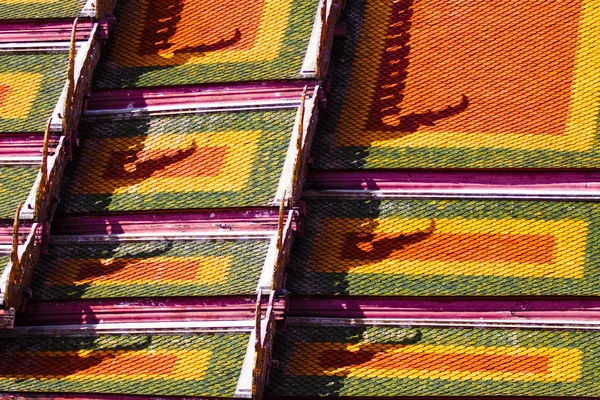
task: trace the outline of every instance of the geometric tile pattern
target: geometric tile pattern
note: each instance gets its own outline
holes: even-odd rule
[[[126,87],[139,87],[233,81],[248,81],[298,78],[307,49],[318,4],[318,0],[254,0],[238,3],[221,0],[184,0],[175,2],[171,0],[123,0],[116,11],[118,36],[108,46],[97,69],[95,77],[95,87],[100,89]]]
[[[39,168],[35,166],[0,166],[0,219],[13,219],[18,205],[25,202],[34,184]]]
[[[34,19],[69,18],[74,18],[79,16],[87,0],[0,0],[0,18],[6,20],[15,19]]]
[[[273,358],[280,362],[279,368],[272,370],[270,390],[274,395],[315,396],[331,395],[338,396],[469,396],[599,396],[600,392],[597,383],[600,375],[597,363],[600,349],[598,332],[558,332],[538,330],[521,330],[406,328],[385,328],[290,327],[285,331],[277,332]]]
[[[80,146],[71,168],[67,171],[62,189],[60,210],[67,213],[167,209],[190,209],[199,208],[267,205],[274,200],[293,129],[296,111],[281,110],[276,112],[245,112],[146,118],[121,121],[99,122],[79,127]]]
[[[574,0],[558,4],[551,0],[510,0],[492,6],[484,0],[471,0],[449,3],[442,0],[422,2],[385,0],[381,2],[366,2],[348,15],[363,15],[360,21],[350,18],[352,40],[347,44],[336,89],[329,123],[315,143],[315,161],[318,168],[544,168],[598,167],[600,163],[599,121],[600,111],[600,24],[600,4],[595,0]]]
[[[34,55],[0,55],[0,132],[43,132],[60,96],[67,78],[68,54],[36,54]]]
[[[249,338],[249,334],[208,334],[179,336],[173,335],[150,336],[130,335],[87,337],[27,337],[3,338],[0,350],[0,392],[49,392],[124,393],[146,395],[212,396],[232,396],[235,391]]]
[[[304,237],[293,246],[290,264],[294,269],[288,279],[287,289],[294,294],[309,295],[456,296],[559,295],[597,296],[600,292],[600,203],[521,201],[480,201],[400,200],[369,201],[353,200],[308,200]]]
[[[57,300],[74,299],[156,297],[237,295],[255,293],[269,244],[268,240],[239,240],[235,241],[161,241],[134,242],[59,244],[50,246],[49,255],[43,255],[33,272],[32,285],[35,300]]]
[[[8,256],[3,256],[5,255],[1,256],[0,257],[0,276],[2,275],[4,271],[7,266],[8,262],[10,261],[10,257]]]

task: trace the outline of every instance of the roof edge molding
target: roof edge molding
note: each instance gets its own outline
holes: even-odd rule
[[[398,170],[314,170],[309,172],[304,193],[305,198],[354,198],[358,199],[381,198],[395,199],[410,198],[477,199],[548,200],[600,200],[600,174],[595,170],[545,170],[541,169],[529,170],[434,170],[400,169]]]

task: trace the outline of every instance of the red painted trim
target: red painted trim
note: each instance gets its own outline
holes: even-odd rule
[[[73,21],[57,21],[32,20],[25,22],[0,22],[0,43],[24,43],[44,41],[70,41]],[[79,41],[88,40],[93,24],[90,19],[81,19],[78,23],[76,34],[76,39]],[[98,31],[99,39],[108,39],[109,31],[114,27],[114,18],[98,21],[99,27]]]
[[[178,298],[159,298],[132,300],[123,299],[107,300],[82,300],[51,302],[29,302],[24,313],[18,314],[14,326],[88,324],[111,323],[125,323],[203,321],[232,320],[253,320],[256,304],[256,296],[212,296],[210,297]],[[286,306],[286,299],[278,298],[274,303],[274,312],[277,320],[282,319]],[[263,296],[264,310],[268,304],[268,296]]]
[[[279,216],[279,211],[277,207],[269,208],[223,209],[212,209],[177,211],[135,212],[123,213],[91,214],[79,216],[55,216],[52,226],[52,235],[93,235],[116,234],[134,234],[151,233],[158,234],[205,232],[217,232],[242,230],[253,231],[276,230]],[[298,223],[297,212],[291,228],[296,229]]]
[[[600,298],[511,298],[507,299],[495,298],[431,298],[427,299],[409,298],[343,297],[330,298],[308,297],[292,297],[288,299],[279,298],[273,303],[277,320],[283,319],[284,312],[287,317],[318,318],[376,319],[402,319],[448,321],[468,320],[514,322],[527,320],[534,323],[538,320],[559,322],[580,321],[600,321]],[[251,319],[254,312],[255,296],[212,296],[210,297],[131,299],[81,300],[48,302],[29,302],[24,313],[17,315],[16,326],[148,322],[239,320]],[[266,305],[268,301],[266,295],[263,299]]]
[[[0,137],[0,157],[25,157],[42,156],[44,134],[40,132],[38,133],[3,133]],[[50,155],[52,155],[59,140],[59,135],[52,135],[50,141]]]
[[[152,107],[201,105],[206,104],[224,107],[233,103],[247,103],[251,104],[259,102],[279,103],[287,101],[300,101],[304,86],[308,86],[307,93],[311,95],[316,82],[300,80],[288,81],[242,82],[223,84],[211,84],[124,89],[107,90],[94,92],[90,95],[87,111],[92,113],[101,110],[122,110]]]
[[[400,170],[313,170],[308,173],[305,190],[324,191],[396,191],[408,190],[413,191],[449,190],[458,193],[468,190],[524,190],[536,192],[550,192],[554,190],[567,190],[583,193],[600,193],[600,173],[596,170],[468,170],[431,170],[404,169]]]
[[[600,298],[549,297],[529,298],[462,298],[458,297],[446,298],[411,298],[373,297],[290,297],[288,317],[325,318],[356,318],[379,319],[419,319],[454,320],[478,318],[483,322],[490,320],[523,321],[525,317],[532,320],[539,319],[561,321],[577,320],[600,321]]]
[[[12,245],[13,222],[11,219],[11,221],[0,222],[0,245]],[[31,222],[21,221],[19,228],[19,236],[24,240],[31,232],[33,228]],[[38,232],[36,232],[37,236],[41,236],[41,227],[42,226],[38,225]]]

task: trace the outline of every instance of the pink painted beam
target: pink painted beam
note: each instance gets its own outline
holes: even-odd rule
[[[212,296],[210,297],[150,299],[136,300],[119,299],[115,300],[88,300],[53,302],[29,302],[24,313],[18,314],[15,322],[16,326],[60,325],[80,324],[165,322],[204,321],[233,320],[253,320],[256,304],[256,296]],[[285,299],[276,299],[273,307],[277,321],[281,320],[286,306]],[[264,309],[268,303],[268,296],[263,296]]]
[[[525,319],[533,320],[578,321],[600,322],[600,298],[506,298],[488,298],[484,299],[466,298],[429,298],[351,297],[290,297],[287,316],[305,318],[337,318],[385,320],[389,319],[422,320],[432,319],[439,320],[450,320],[479,319],[483,324],[487,320],[523,321]]]
[[[11,245],[12,243],[13,225],[12,221],[0,223],[0,245]],[[19,228],[19,237],[23,243],[27,236],[31,233],[32,229],[32,224],[21,221]],[[39,225],[37,234],[41,236],[41,228]]]
[[[205,232],[221,230],[240,230],[253,231],[276,230],[279,216],[279,209],[274,208],[222,209],[210,209],[190,211],[178,211],[114,213],[78,216],[55,216],[52,226],[52,235],[90,235],[151,233],[160,234],[191,232]],[[296,219],[291,226],[295,229],[299,221]]]
[[[44,137],[43,133],[4,133],[0,134],[0,157],[31,157],[42,156]],[[58,135],[53,135],[50,139],[49,148],[50,154],[53,154],[58,143],[59,137]]]
[[[311,95],[316,82],[296,80],[294,81],[269,81],[250,83],[211,84],[125,89],[108,90],[93,92],[90,97],[86,112],[86,116],[99,116],[107,113],[124,112],[142,109],[149,111],[172,107],[188,108],[199,107],[224,108],[236,106],[255,107],[264,107],[276,104],[299,103],[304,87],[308,86],[308,94]]]
[[[309,172],[304,192],[307,197],[338,195],[344,193],[349,196],[416,197],[465,197],[510,198],[515,197],[593,199],[600,198],[600,171],[593,170],[441,170],[407,170],[314,170]]]
[[[34,20],[27,22],[0,22],[0,43],[24,43],[44,41],[70,41],[73,22],[72,20],[52,21]],[[76,40],[81,41],[88,39],[93,25],[90,19],[82,19],[78,24],[76,34]],[[99,22],[99,39],[108,39],[109,31],[114,27],[114,19],[104,19]]]

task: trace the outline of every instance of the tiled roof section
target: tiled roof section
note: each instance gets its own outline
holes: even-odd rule
[[[123,0],[116,11],[118,36],[108,46],[95,74],[95,87],[101,89],[127,87],[139,87],[217,82],[286,79],[298,78],[307,49],[318,4],[317,0],[254,0],[242,2],[235,2],[224,0],[176,0]]]
[[[324,395],[339,396],[550,396],[599,396],[600,392],[596,383],[600,377],[596,362],[600,349],[598,332],[562,332],[525,330],[453,329],[423,328],[419,329],[383,328],[290,327],[277,333],[273,357],[280,362],[279,368],[271,370],[269,390],[277,395],[312,396]]]
[[[0,276],[2,275],[7,266],[9,261],[10,261],[10,256],[6,255],[0,255]]]
[[[57,244],[51,246],[48,255],[41,256],[32,279],[32,288],[35,300],[57,300],[68,299],[156,297],[174,296],[204,296],[254,294],[256,289],[269,244],[268,240],[230,240],[226,241],[168,241],[79,243]]]
[[[203,334],[180,336],[169,335],[157,336],[128,335],[89,337],[27,337],[3,338],[0,354],[3,361],[0,366],[0,392],[123,393],[145,395],[216,396],[230,396],[234,394],[249,338],[249,334]]]
[[[68,64],[68,54],[37,54],[33,55],[0,55],[0,132],[21,132],[44,131],[48,120],[51,116],[65,84]]]
[[[291,265],[294,269],[288,279],[288,289],[295,294],[332,295],[434,296],[573,295],[598,295],[600,235],[599,203],[515,201],[459,201],[413,200],[360,201],[356,200],[309,200],[303,238],[297,240],[292,252]]]
[[[374,2],[364,1],[348,4],[349,37],[344,46],[340,64],[334,69],[334,93],[329,104],[330,117],[321,133],[316,136],[314,150],[315,166],[325,168],[529,168],[597,167],[600,154],[598,111],[600,84],[597,75],[600,68],[600,28],[596,22],[600,17],[600,5],[595,1],[573,0],[557,3],[551,0],[510,0],[490,6],[486,0],[471,0],[451,3],[441,0],[422,2],[385,0]]]
[[[0,219],[13,219],[16,210],[19,204],[25,202],[35,182],[39,167],[31,166],[0,166]]]
[[[87,0],[30,0],[26,1],[20,0],[0,0],[0,18],[4,20],[39,19],[74,18],[79,16]]]
[[[66,213],[166,209],[183,209],[269,205],[274,200],[292,132],[296,110],[283,110],[274,112],[249,112],[176,116],[93,123],[80,128],[80,148],[66,175],[62,190],[60,209]]]

